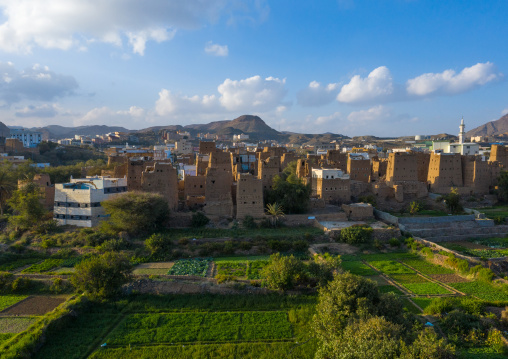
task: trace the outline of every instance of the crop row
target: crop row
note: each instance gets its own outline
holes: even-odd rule
[[[0,333],[4,334],[5,333],[19,333],[25,330],[32,324],[37,320],[37,318],[21,317],[0,317]]]
[[[380,261],[370,261],[369,264],[370,264],[382,272],[386,274],[413,274],[416,272],[411,269],[398,262],[391,260],[382,260]]]
[[[182,275],[201,276],[205,277],[210,263],[210,259],[194,258],[196,259],[184,259],[176,261],[172,268],[168,272],[169,275]]]
[[[363,276],[370,276],[375,275],[378,273],[376,271],[367,265],[359,261],[345,261],[341,263],[341,266],[344,271],[348,271],[353,274]]]
[[[47,259],[43,261],[43,262],[35,264],[27,268],[22,271],[24,273],[40,273],[50,271],[50,270],[58,267],[61,266],[64,261],[65,260],[59,259]]]
[[[452,287],[458,290],[467,294],[473,295],[481,299],[489,301],[508,301],[508,295],[501,291],[495,288],[491,285],[484,282],[476,281],[471,282],[453,283],[448,284]]]
[[[403,262],[413,268],[427,275],[436,274],[451,274],[455,272],[448,268],[444,267],[434,264],[428,262],[422,259],[403,259]]]
[[[241,278],[254,279],[261,279],[261,275],[260,271],[267,265],[269,261],[265,260],[256,260],[252,261],[221,261],[217,262],[217,274],[222,275],[232,276]]]
[[[171,343],[205,341],[225,341],[279,339],[292,337],[292,329],[285,312],[238,312],[234,313],[194,313],[172,314],[136,314],[128,316],[111,335],[107,342],[117,345],[155,343]]]
[[[18,268],[22,267],[36,263],[40,261],[40,259],[36,258],[25,258],[23,259],[19,259],[0,264],[0,271],[12,271]]]

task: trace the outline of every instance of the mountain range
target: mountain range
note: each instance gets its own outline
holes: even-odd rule
[[[503,135],[508,134],[508,113],[497,120],[488,122],[485,124],[471,130],[466,133],[466,137],[483,136],[499,136]]]

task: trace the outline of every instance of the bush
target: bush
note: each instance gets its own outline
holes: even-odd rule
[[[121,238],[117,239],[114,239],[108,240],[104,242],[99,246],[96,248],[101,252],[119,251],[121,250],[130,248],[132,244],[131,242],[125,239]]]
[[[220,284],[226,282],[230,282],[235,280],[235,277],[232,275],[221,274],[217,274],[215,277],[216,280],[218,284]]]
[[[493,218],[495,225],[501,225],[506,223],[505,218],[506,217],[500,216],[496,216]]]
[[[119,292],[122,285],[130,280],[131,276],[132,268],[128,258],[120,254],[112,252],[108,252],[98,256],[89,258],[84,260],[75,266],[75,271],[70,280],[73,286],[78,290],[87,293],[91,298],[103,299],[111,297],[115,295]]]
[[[294,287],[298,282],[298,281],[303,279],[304,275],[304,268],[303,263],[292,255],[290,256],[282,256],[279,252],[270,256],[270,263],[264,267],[261,272],[262,275],[265,279],[267,286],[274,289],[280,289],[285,290]]]
[[[389,245],[393,247],[400,247],[401,243],[399,239],[394,237],[389,240]]]
[[[249,229],[253,229],[257,228],[257,225],[254,220],[253,217],[248,215],[247,217],[246,215],[242,223],[243,227]]]
[[[14,279],[14,275],[12,273],[6,272],[0,272],[0,291],[10,291],[11,289],[11,285]]]
[[[150,251],[153,258],[163,260],[168,259],[171,255],[171,251],[173,247],[173,244],[171,240],[165,236],[161,234],[152,234],[145,242],[145,247]]]
[[[196,228],[203,227],[207,225],[210,221],[210,220],[204,213],[200,212],[197,212],[192,215],[191,226],[191,227]]]
[[[373,229],[365,225],[353,225],[353,226],[342,229],[340,233],[340,239],[344,242],[350,244],[357,244],[364,243],[370,241],[372,235]]]
[[[303,252],[307,251],[309,245],[307,241],[305,240],[297,240],[292,243],[292,249],[296,252]]]
[[[17,277],[12,283],[11,285],[12,291],[17,292],[29,289],[33,286],[34,282],[30,279],[25,277]]]
[[[428,257],[432,258],[434,254],[431,248],[427,247],[425,247],[421,249],[421,254],[427,257]]]
[[[66,288],[64,287],[66,287],[64,282],[63,279],[58,277],[54,279],[49,289],[50,289],[50,291],[56,294],[62,293]]]

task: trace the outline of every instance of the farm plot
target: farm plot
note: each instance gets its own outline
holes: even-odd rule
[[[453,283],[469,282],[469,280],[462,277],[456,274],[432,274],[428,276],[433,279],[446,284]]]
[[[43,261],[43,262],[35,264],[23,270],[22,273],[40,273],[50,271],[50,270],[61,266],[64,261],[65,260],[59,259],[47,259]]]
[[[80,315],[73,320],[71,324],[66,326],[64,331],[62,328],[53,328],[48,332],[47,339],[40,351],[36,353],[35,358],[40,359],[50,359],[57,358],[76,359],[83,358],[89,349],[90,345],[102,337],[107,329],[114,323],[117,316],[106,314],[88,313],[85,315]]]
[[[208,259],[194,258],[196,259],[184,259],[176,261],[172,268],[166,273],[169,275],[173,275],[186,276],[184,275],[193,276],[202,276],[202,277],[206,276],[207,271],[211,261]]]
[[[2,312],[3,315],[43,315],[52,310],[62,303],[66,300],[64,297],[38,296],[33,296],[25,300],[9,307]]]
[[[220,262],[218,263],[217,264],[217,274],[220,275],[224,275],[238,277],[245,277],[247,273],[247,271],[248,263],[244,262]]]
[[[404,294],[401,290],[394,286],[390,285],[381,285],[383,286],[379,286],[378,289],[380,293],[392,293],[396,295],[404,295]]]
[[[283,339],[292,337],[292,329],[285,312],[214,312],[212,313],[189,313],[167,314],[133,314],[128,316],[111,334],[107,341],[113,345],[143,344],[154,343],[182,343],[199,341],[212,342],[227,342],[242,340],[247,340]]]
[[[369,265],[370,264],[377,269],[386,274],[413,274],[416,272],[411,269],[398,262],[391,260],[381,260],[379,261],[369,261]]]
[[[477,297],[480,299],[490,301],[508,301],[508,295],[494,287],[486,283],[478,281],[471,281],[473,282],[450,283],[449,285],[454,288],[464,293],[472,295]]]
[[[27,296],[7,295],[4,295],[0,296],[0,312],[1,312],[7,308],[17,303],[26,298],[27,298]]]
[[[0,271],[13,271],[19,268],[39,262],[42,259],[36,258],[25,258],[23,259],[19,259],[0,264]]]
[[[247,273],[247,279],[251,280],[260,279],[262,278],[261,274],[261,270],[270,262],[266,260],[256,260],[254,261],[250,261],[248,262]]]
[[[165,275],[169,272],[167,271],[172,268],[175,262],[157,262],[155,263],[144,263],[137,265],[133,271],[133,275]]]
[[[424,310],[431,303],[434,298],[418,297],[414,297],[410,299]]]
[[[13,333],[19,333],[25,330],[39,318],[31,317],[0,317],[0,334]]]
[[[348,271],[353,274],[363,276],[372,276],[377,274],[377,272],[373,269],[367,265],[359,261],[347,261],[341,263],[341,266],[344,271]]]
[[[433,295],[449,294],[453,293],[436,283],[430,282],[425,283],[408,283],[402,284],[405,288],[418,295]]]
[[[424,274],[428,275],[437,274],[453,274],[454,272],[453,270],[428,262],[422,259],[402,259],[403,263],[419,271]]]

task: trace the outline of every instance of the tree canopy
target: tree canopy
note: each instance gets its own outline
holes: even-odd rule
[[[310,185],[304,184],[302,180],[292,173],[286,177],[284,171],[282,176],[275,176],[272,185],[272,190],[265,190],[265,203],[277,203],[282,206],[286,214],[295,214],[304,213],[308,211],[310,200],[311,189]]]
[[[160,230],[164,228],[169,217],[169,209],[167,201],[160,195],[155,193],[137,192],[126,192],[128,193],[119,194],[101,203],[105,210],[106,214],[110,215],[109,220],[101,222],[101,230],[108,232],[118,233],[124,231],[131,235],[140,235],[149,234]]]
[[[11,197],[8,201],[9,206],[13,209],[13,215],[9,218],[9,222],[15,229],[24,231],[36,226],[42,221],[47,213],[41,201],[41,194],[40,189],[35,183],[28,183],[19,189],[13,192]]]

